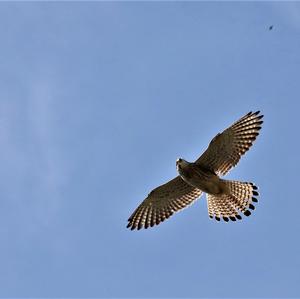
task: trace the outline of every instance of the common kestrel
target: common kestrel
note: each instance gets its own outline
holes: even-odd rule
[[[200,197],[203,191],[207,193],[208,216],[217,220],[234,221],[242,219],[241,214],[247,216],[252,215],[250,211],[255,209],[253,204],[258,201],[256,197],[258,196],[257,188],[253,183],[227,180],[221,179],[220,176],[224,175],[233,167],[237,164],[243,154],[252,146],[253,142],[259,134],[261,128],[263,115],[259,115],[260,111],[248,113],[228,128],[214,137],[206,150],[196,161],[191,163],[181,158],[177,159],[176,166],[179,175],[167,183],[162,185],[151,191],[147,197],[138,207],[129,218],[127,227],[132,230],[151,227],[160,223],[178,211],[186,207]]]

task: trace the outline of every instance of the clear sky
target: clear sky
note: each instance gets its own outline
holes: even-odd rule
[[[47,3],[31,2],[1,2],[0,7],[0,272],[0,297],[280,297],[300,297],[300,197],[298,193],[299,178],[300,42],[300,2],[264,2],[74,2]],[[218,223],[209,219],[205,197],[160,225],[148,230],[132,231],[126,229],[127,219],[137,206],[153,188],[176,176],[175,160],[179,156],[191,161],[198,157],[215,135],[251,110],[261,110],[266,117],[259,139],[226,178],[255,182],[260,188],[260,201],[253,215],[237,223]]]

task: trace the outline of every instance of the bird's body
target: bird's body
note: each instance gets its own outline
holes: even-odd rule
[[[209,169],[204,167],[200,164],[187,162],[186,160],[179,158],[176,162],[177,170],[182,179],[187,183],[192,186],[199,189],[204,192],[215,195],[218,195],[226,192],[228,189],[224,183],[214,172]]]
[[[176,161],[176,166],[179,176],[168,182],[156,188],[149,193],[147,197],[138,207],[130,217],[127,227],[134,229],[148,228],[158,224],[168,218],[176,212],[186,207],[200,197],[203,191],[207,193],[208,214],[210,218],[214,218],[219,222],[221,218],[226,222],[230,220],[234,221],[242,219],[240,212],[246,216],[252,215],[250,211],[255,209],[253,203],[257,203],[257,188],[253,183],[247,182],[233,181],[221,179],[220,176],[225,174],[233,167],[237,164],[243,154],[251,147],[253,142],[258,135],[261,128],[262,120],[263,115],[259,115],[259,111],[254,113],[250,112],[221,133],[217,134],[210,143],[206,151],[194,162],[188,162],[181,158]]]

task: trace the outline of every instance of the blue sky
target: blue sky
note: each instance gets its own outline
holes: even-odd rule
[[[53,3],[23,2],[1,2],[0,7],[0,164],[0,297],[221,297],[300,297],[300,264],[299,171],[300,47],[300,2],[264,2],[59,2]],[[255,182],[260,188],[260,200],[254,215],[238,223],[216,223],[208,218],[205,197],[160,225],[151,229],[132,232],[126,229],[127,219],[150,190],[176,176],[175,160],[179,156],[191,161],[198,157],[207,146],[212,137],[250,110],[261,110],[265,117],[263,129],[256,143],[226,178]]]

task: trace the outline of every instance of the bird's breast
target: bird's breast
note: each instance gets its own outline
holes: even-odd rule
[[[221,194],[225,192],[224,187],[221,180],[220,179],[216,174],[206,169],[202,168],[198,165],[194,163],[190,163],[188,166],[180,169],[179,173],[182,179],[190,185],[199,189],[207,193],[217,195],[217,194]]]

